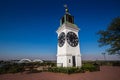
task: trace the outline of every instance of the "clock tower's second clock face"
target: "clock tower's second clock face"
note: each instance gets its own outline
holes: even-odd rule
[[[62,47],[64,45],[65,41],[65,33],[63,32],[59,35],[58,40],[59,47]]]
[[[67,41],[70,46],[75,47],[78,45],[78,39],[77,35],[73,32],[68,32],[67,35]]]

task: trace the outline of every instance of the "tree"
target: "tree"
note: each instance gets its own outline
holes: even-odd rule
[[[97,33],[101,36],[100,37],[98,41],[100,44],[99,46],[104,46],[109,45],[109,49],[108,47],[107,52],[110,54],[119,54],[120,56],[120,17],[116,17],[116,19],[115,17],[107,28],[106,30],[102,30]]]

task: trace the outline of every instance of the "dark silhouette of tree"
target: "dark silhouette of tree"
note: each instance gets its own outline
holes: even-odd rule
[[[100,37],[98,41],[100,44],[99,46],[104,46],[109,45],[110,46],[107,50],[108,54],[119,54],[120,56],[120,17],[117,17],[113,19],[113,20],[107,28],[106,30],[102,30],[97,33],[101,36]]]

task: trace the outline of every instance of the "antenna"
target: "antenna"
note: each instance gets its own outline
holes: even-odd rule
[[[65,11],[67,14],[68,12],[68,8],[67,4],[64,5]]]

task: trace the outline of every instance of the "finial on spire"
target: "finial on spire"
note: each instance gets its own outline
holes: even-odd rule
[[[65,12],[68,13],[68,8],[67,4],[64,5],[65,8]]]

